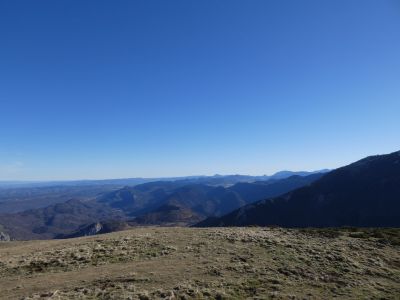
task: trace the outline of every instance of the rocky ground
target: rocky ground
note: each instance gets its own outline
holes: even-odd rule
[[[97,236],[64,240],[17,242],[0,242],[0,299],[224,299],[400,299],[400,230],[394,229],[343,229],[339,230],[323,229],[239,228],[220,228],[206,229],[149,227]]]

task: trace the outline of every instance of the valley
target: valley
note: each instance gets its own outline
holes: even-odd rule
[[[15,190],[6,190],[0,191],[5,203],[21,210],[13,213],[2,212],[0,202],[0,232],[8,235],[14,240],[46,239],[81,236],[95,231],[88,229],[100,222],[101,226],[115,229],[131,226],[149,225],[170,226],[186,226],[193,225],[210,216],[220,216],[249,203],[281,194],[302,186],[307,185],[321,177],[324,173],[311,174],[303,172],[301,176],[291,172],[277,175],[278,179],[273,176],[265,181],[255,181],[259,177],[235,176],[218,176],[195,178],[189,178],[173,181],[154,181],[132,186],[119,187],[106,185],[102,186],[77,186],[49,187]],[[24,210],[17,195],[33,208]],[[122,222],[118,227],[105,225],[116,222]],[[42,208],[44,199],[51,204]]]

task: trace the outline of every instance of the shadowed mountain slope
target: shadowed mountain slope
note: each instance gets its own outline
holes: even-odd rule
[[[174,226],[185,226],[194,224],[205,218],[201,215],[200,215],[189,208],[177,205],[169,204],[165,204],[151,212],[138,217],[131,221],[130,222],[131,225],[151,225]]]
[[[195,226],[218,226],[275,225],[289,227],[322,227],[349,226],[396,227],[400,226],[400,151],[387,155],[371,156],[349,165],[332,171],[310,185],[297,189],[282,196],[260,201],[243,207],[220,218],[209,218]]]
[[[315,174],[304,177],[294,176],[280,180],[263,181],[254,183],[239,183],[227,188],[220,186],[216,187],[199,184],[193,184],[184,186],[176,189],[166,197],[156,209],[144,214],[137,216],[134,221],[138,224],[167,224],[181,225],[185,222],[188,224],[192,224],[209,216],[220,216],[245,205],[267,197],[279,195],[301,186],[307,185],[314,181],[322,176],[322,174]]]
[[[88,225],[80,226],[77,230],[69,234],[61,234],[56,236],[55,238],[58,239],[74,238],[76,237],[89,236],[108,233],[124,230],[129,228],[129,225],[124,221],[113,220],[109,221],[96,222]]]

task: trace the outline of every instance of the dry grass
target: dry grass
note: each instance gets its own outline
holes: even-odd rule
[[[226,228],[204,229],[178,228],[152,228],[136,229],[99,236],[67,240],[0,243],[0,299],[161,299],[319,299],[400,299],[400,247],[398,243],[400,230],[363,230],[350,228],[341,230],[261,228]]]

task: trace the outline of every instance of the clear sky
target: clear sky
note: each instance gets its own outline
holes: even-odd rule
[[[2,0],[0,4],[0,180],[40,180],[195,175],[220,173],[269,174],[281,169],[306,170],[338,167],[368,155],[400,151],[400,1],[341,0],[321,1],[210,0],[152,1],[46,0],[36,1]]]

